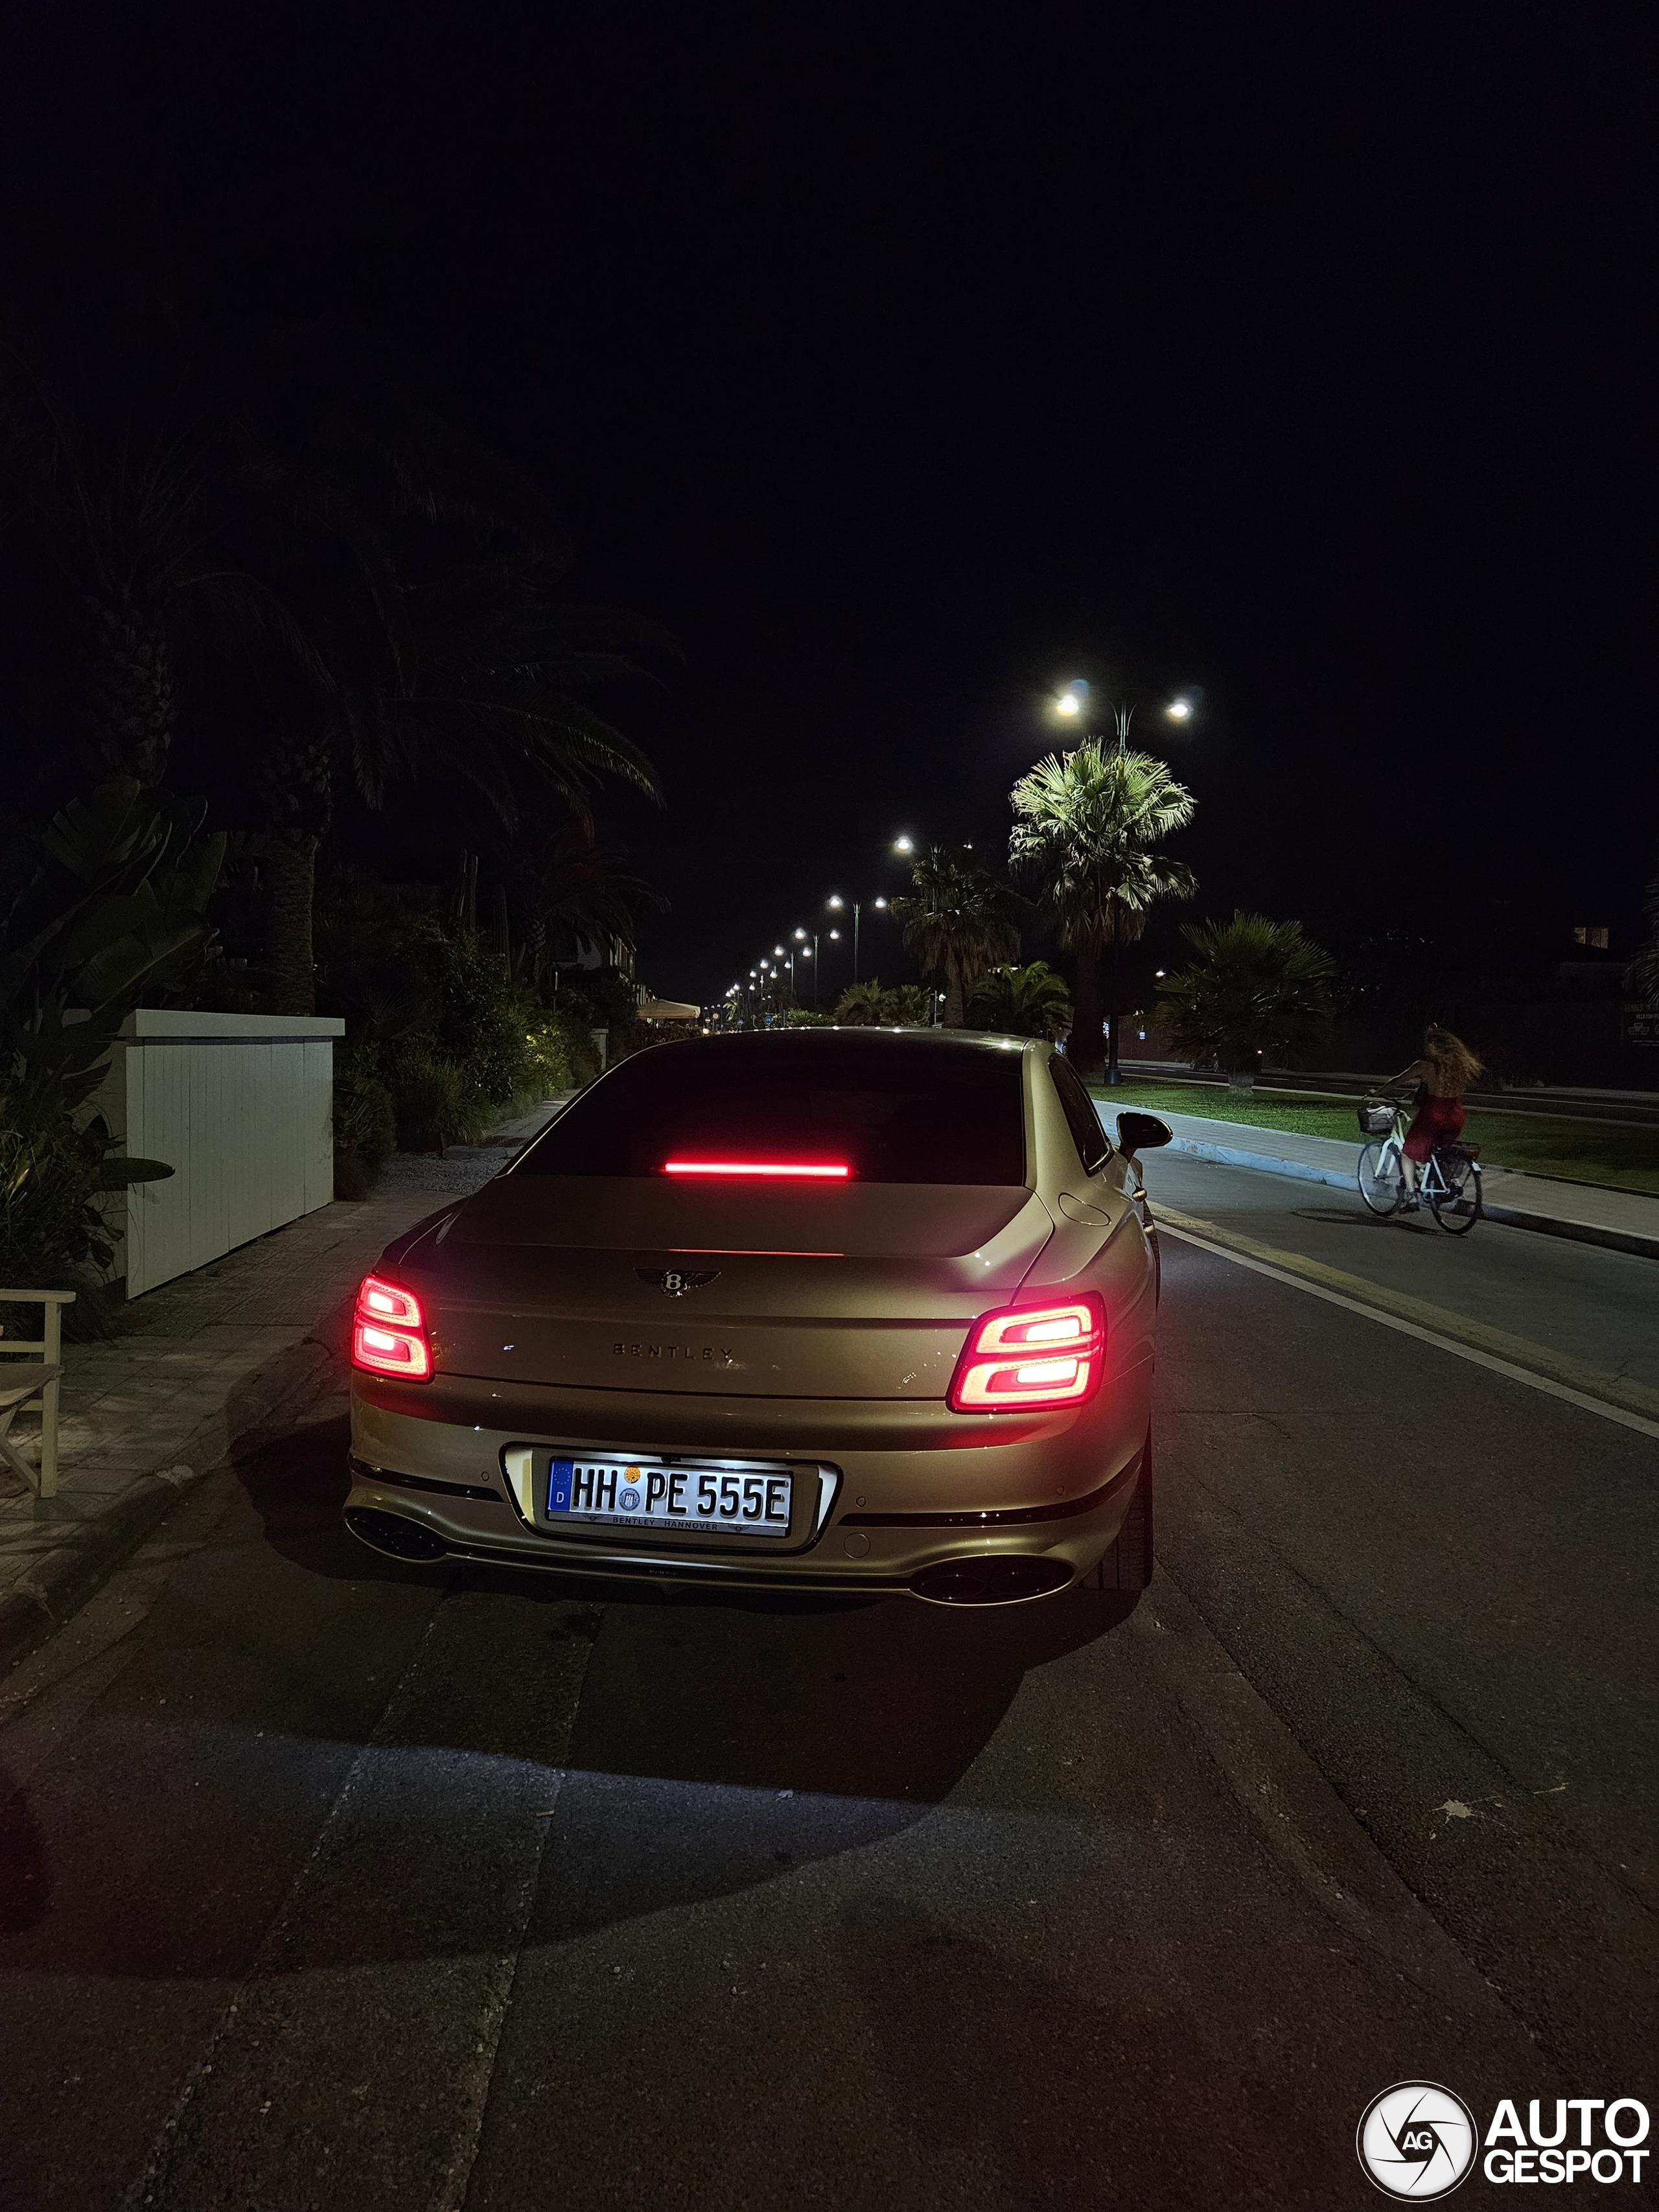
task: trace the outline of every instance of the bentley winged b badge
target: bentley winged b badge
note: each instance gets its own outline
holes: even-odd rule
[[[677,1269],[656,1270],[638,1267],[635,1272],[641,1279],[659,1287],[666,1296],[678,1297],[715,1279],[720,1271],[710,1269]]]

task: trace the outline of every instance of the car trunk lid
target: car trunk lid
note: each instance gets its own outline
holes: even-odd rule
[[[916,1185],[792,1188],[680,1187],[651,1178],[506,1175],[483,1188],[408,1254],[400,1273],[431,1300],[435,1364],[446,1372],[521,1382],[800,1397],[943,1397],[967,1329],[977,1314],[1012,1297],[1054,1230],[1052,1216],[1024,1187]]]

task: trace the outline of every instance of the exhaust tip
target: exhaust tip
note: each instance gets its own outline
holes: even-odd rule
[[[447,1547],[435,1533],[405,1516],[368,1506],[349,1507],[343,1516],[347,1526],[354,1534],[376,1551],[400,1559],[427,1562],[445,1557]]]
[[[917,1573],[909,1586],[914,1595],[933,1602],[955,1605],[987,1606],[1017,1602],[1056,1592],[1073,1580],[1073,1568],[1054,1558],[982,1553],[938,1563]]]

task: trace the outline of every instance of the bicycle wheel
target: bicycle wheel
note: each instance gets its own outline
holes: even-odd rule
[[[1358,1182],[1361,1198],[1373,1213],[1385,1218],[1400,1209],[1404,1193],[1403,1158],[1394,1139],[1373,1140],[1363,1148],[1358,1160]]]
[[[1429,1205],[1440,1228],[1453,1235],[1467,1235],[1482,1214],[1481,1173],[1478,1163],[1468,1159],[1441,1155],[1437,1163],[1447,1188],[1431,1193]]]

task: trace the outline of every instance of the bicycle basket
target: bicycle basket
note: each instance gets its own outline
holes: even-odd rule
[[[1388,1101],[1378,1099],[1366,1099],[1358,1109],[1358,1127],[1362,1133],[1374,1137],[1385,1136],[1393,1130],[1395,1109]]]

